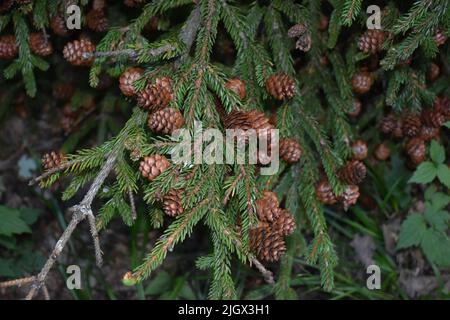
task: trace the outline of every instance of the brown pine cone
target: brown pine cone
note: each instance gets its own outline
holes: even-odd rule
[[[0,3],[0,13],[2,13],[6,12],[11,8],[14,3],[14,0],[2,0]]]
[[[76,66],[88,66],[92,64],[95,59],[95,56],[86,57],[84,56],[94,53],[96,49],[95,45],[87,39],[82,39],[80,40],[75,40],[72,42],[67,43],[63,50],[63,55],[66,60],[72,64]]]
[[[293,233],[296,227],[296,225],[295,220],[293,216],[288,210],[284,209],[278,208],[279,213],[278,218],[274,221],[272,225],[272,229],[277,232],[282,236],[287,236]]]
[[[446,97],[442,97],[444,98],[437,98],[434,103],[434,108],[444,115],[446,121],[450,121],[450,99]]]
[[[285,74],[273,74],[267,79],[266,84],[266,89],[270,95],[272,95],[275,99],[279,100],[290,99],[294,97],[296,89],[295,86],[295,82],[292,78]]]
[[[354,97],[352,107],[349,111],[348,113],[350,117],[358,117],[361,112],[362,108],[362,104],[360,100]]]
[[[334,194],[332,188],[330,184],[327,180],[321,180],[316,186],[315,190],[316,192],[317,199],[324,204],[331,205],[337,203],[338,200]]]
[[[227,129],[239,129],[243,130],[242,135],[237,137],[237,140],[243,139],[247,143],[249,132],[245,132],[250,129],[255,129],[257,136],[261,139],[268,139],[268,147],[270,144],[270,130],[274,129],[274,126],[270,122],[269,118],[262,112],[256,110],[246,111],[233,110],[228,114],[224,117],[224,127]]]
[[[16,39],[14,35],[2,35],[4,36],[0,36],[0,59],[4,59],[7,60],[15,58],[18,54],[18,47],[16,43]]]
[[[322,14],[320,15],[319,26],[319,30],[321,31],[325,31],[328,27],[329,22],[329,18],[326,15]]]
[[[442,126],[446,121],[446,117],[440,108],[434,106],[430,108],[424,108],[422,111],[421,117],[424,124],[426,126],[438,128]]]
[[[225,87],[230,90],[234,92],[239,96],[241,100],[245,99],[246,95],[246,87],[244,82],[238,78],[234,78],[236,79],[231,79],[226,82]]]
[[[139,169],[142,175],[150,181],[155,179],[168,168],[170,167],[170,164],[166,157],[162,155],[153,155],[146,157],[141,161]]]
[[[353,142],[351,146],[353,157],[354,159],[359,160],[363,160],[367,158],[368,152],[368,147],[366,142],[362,140],[357,140]]]
[[[420,132],[422,127],[422,124],[421,119],[419,115],[413,114],[408,114],[403,117],[403,133],[408,137],[413,137],[417,136]]]
[[[385,134],[390,134],[396,129],[397,125],[397,121],[396,117],[392,114],[389,114],[389,115],[381,119],[379,127],[381,132]]]
[[[369,92],[373,84],[373,78],[372,74],[367,71],[363,70],[358,72],[354,74],[351,81],[353,90],[355,93],[362,94]]]
[[[172,108],[166,108],[155,112],[149,115],[148,120],[148,126],[153,132],[161,134],[172,134],[176,130],[180,128],[184,125],[184,120],[183,116],[179,110]]]
[[[88,13],[86,17],[87,26],[92,30],[98,32],[103,32],[107,30],[108,26],[108,21],[106,15],[106,13],[104,9],[93,9],[88,12]]]
[[[366,53],[370,53],[374,54],[381,50],[383,42],[384,42],[385,38],[385,32],[381,30],[375,29],[369,29],[361,36],[358,42],[358,47],[362,52]]]
[[[44,154],[41,161],[43,167],[45,171],[53,169],[61,165],[66,159],[65,155],[63,153],[59,152],[52,151],[52,152]]]
[[[281,212],[278,209],[279,205],[279,201],[276,194],[270,191],[263,191],[263,197],[255,201],[256,210],[259,220],[263,222],[272,222],[276,220]]]
[[[168,106],[174,97],[172,89],[172,80],[168,77],[157,78],[154,84],[150,84],[143,90],[137,94],[137,101],[139,106],[148,111],[153,112],[160,110]]]
[[[434,81],[435,80],[439,77],[440,73],[440,68],[436,63],[432,62],[428,71],[428,78],[430,81]]]
[[[345,188],[345,189],[340,199],[341,200],[344,207],[344,210],[347,211],[349,207],[357,203],[358,199],[360,195],[359,191],[359,187],[356,185],[350,185]]]
[[[367,172],[367,168],[366,167],[361,161],[356,160],[352,160],[348,162],[340,169],[339,174],[340,179],[344,182],[350,185],[358,185],[363,181],[366,176]]]
[[[440,137],[440,128],[431,127],[425,126],[424,125],[421,129],[420,135],[419,136],[422,140],[427,141],[433,140],[434,139],[438,140]]]
[[[299,161],[302,154],[302,151],[300,145],[295,139],[289,138],[287,139],[282,139],[280,142],[280,150],[279,148],[280,156],[281,158],[288,163],[295,163]]]
[[[42,56],[47,56],[52,54],[53,52],[53,47],[50,41],[47,39],[45,37],[42,33],[32,33],[29,38],[29,45],[31,50],[36,54]]]
[[[390,149],[386,143],[382,143],[378,145],[377,146],[374,151],[374,155],[376,159],[380,161],[384,161],[388,159],[389,158],[391,154],[391,150]]]
[[[122,93],[126,96],[133,96],[137,93],[133,85],[133,83],[141,78],[144,72],[145,71],[141,68],[137,67],[131,67],[133,68],[129,68],[123,72],[119,79],[119,87]]]
[[[65,18],[59,15],[53,16],[50,22],[50,26],[55,34],[64,37],[68,36],[73,32],[67,28]]]
[[[406,151],[406,152],[410,158],[413,164],[417,165],[425,161],[426,157],[426,146],[424,141],[420,138],[412,138],[412,139],[408,141],[405,147]]]
[[[168,216],[175,217],[183,213],[184,209],[182,203],[182,197],[184,193],[184,189],[172,189],[164,196],[163,201],[163,209],[164,211]]]
[[[444,30],[440,30],[442,29],[438,30],[434,36],[434,40],[437,46],[444,45],[447,40],[447,36],[445,34]]]
[[[258,227],[250,230],[249,234],[250,242],[250,248],[252,252],[256,255],[256,257],[263,261],[274,262],[279,260],[281,256],[285,253],[286,249],[285,243],[282,236],[277,232],[269,228],[265,227]]]
[[[74,86],[70,84],[58,83],[53,85],[53,90],[53,94],[52,92],[54,98],[60,100],[70,100],[75,90]]]

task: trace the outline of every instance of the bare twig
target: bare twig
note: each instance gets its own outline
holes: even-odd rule
[[[43,288],[43,292],[45,300],[51,300],[50,297],[48,289],[46,285],[44,285]]]
[[[107,51],[87,52],[83,53],[83,58],[88,59],[94,57],[108,57],[127,56],[131,59],[137,59],[138,55],[138,51],[131,49],[121,49],[123,50]],[[148,50],[147,54],[154,57],[164,54],[164,53],[172,51],[176,49],[172,44],[167,44],[160,47],[153,49]]]
[[[257,259],[254,257],[253,256],[250,260],[250,263],[254,265],[256,265],[255,266],[263,276],[265,281],[269,284],[274,284],[275,282],[274,283],[273,273],[265,268],[261,262]]]
[[[0,282],[0,288],[6,288],[15,286],[20,287],[24,285],[27,285],[33,282],[37,278],[34,276],[30,276],[32,277],[27,277],[13,280],[2,282]]]
[[[35,280],[26,298],[27,300],[31,300],[45,283],[48,274],[70,238],[73,232],[81,221],[88,217],[95,248],[97,264],[101,265],[102,260],[100,247],[96,227],[95,218],[93,215],[91,207],[93,201],[101,186],[113,168],[113,166],[117,158],[117,152],[113,151],[108,156],[106,162],[95,179],[87,193],[83,199],[79,204],[69,208],[69,211],[73,213],[71,220],[56,244],[49,258]]]
[[[79,162],[80,161],[67,161],[65,162],[64,162],[60,165],[52,169],[46,171],[41,175],[35,178],[29,182],[30,187],[31,186],[43,180],[57,172],[63,171],[64,170],[70,167]]]
[[[133,192],[130,188],[129,193],[129,195],[131,210],[133,220],[136,220],[137,218],[137,214],[135,202]]]

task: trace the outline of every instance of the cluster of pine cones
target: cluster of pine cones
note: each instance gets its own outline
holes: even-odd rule
[[[273,192],[264,190],[262,198],[256,201],[256,210],[259,222],[258,226],[250,230],[250,248],[257,258],[263,261],[271,262],[278,261],[280,257],[285,253],[286,247],[284,237],[293,233],[296,227],[295,219],[287,209],[283,209],[279,207],[280,204],[277,195]]]
[[[405,151],[409,158],[410,167],[414,167],[426,160],[426,142],[435,139],[440,140],[440,129],[445,122],[450,121],[450,100],[447,98],[437,98],[433,106],[428,108],[424,108],[420,114],[406,113],[400,115],[396,115],[392,113],[381,119],[379,126],[381,132],[390,136],[396,139],[406,138]]]
[[[362,161],[366,159],[368,155],[368,147],[366,142],[362,140],[356,140],[351,144],[352,152],[352,158],[343,165],[338,172],[338,176],[340,180],[345,186],[343,193],[339,196],[334,194],[333,189],[327,178],[323,178],[316,184],[316,195],[319,201],[328,205],[333,205],[341,202],[345,210],[346,210],[352,205],[356,204],[360,195],[358,185],[362,183],[365,178],[367,173],[367,169],[365,165]]]

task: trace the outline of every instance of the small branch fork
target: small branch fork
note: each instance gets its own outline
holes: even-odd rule
[[[96,222],[95,217],[91,208],[92,203],[100,188],[111,171],[117,159],[117,151],[115,150],[109,154],[103,166],[82,201],[78,204],[68,209],[72,213],[72,217],[67,227],[59,239],[44,266],[37,276],[34,276],[0,283],[0,288],[15,286],[19,286],[31,284],[31,288],[25,299],[30,300],[34,298],[41,288],[43,289],[44,297],[49,298],[48,289],[44,286],[49,272],[61,254],[71,236],[80,222],[87,218],[89,224],[92,237],[94,243],[96,262],[100,268],[103,262],[98,233],[96,227]],[[43,179],[52,173],[47,173],[37,179],[33,180],[34,183]],[[63,168],[71,167],[67,162]],[[55,172],[63,169],[59,168]]]

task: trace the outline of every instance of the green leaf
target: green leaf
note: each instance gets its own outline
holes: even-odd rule
[[[437,174],[437,168],[434,163],[430,162],[424,162],[417,168],[413,175],[408,182],[411,183],[428,183],[434,180]]]
[[[435,192],[437,193],[433,194],[429,200],[431,201],[432,205],[432,210],[434,211],[438,211],[444,209],[450,202],[450,196],[441,192]]]
[[[433,140],[431,143],[430,152],[430,156],[433,161],[438,164],[442,164],[445,160],[445,150],[443,146],[439,144],[436,140]]]
[[[424,234],[427,229],[425,220],[423,216],[419,214],[415,213],[410,215],[402,224],[399,236],[399,240],[397,245],[397,249],[401,249],[406,248],[420,244]]]
[[[447,122],[442,125],[446,127],[449,128],[450,128],[450,121]]]
[[[450,266],[450,240],[444,233],[431,229],[427,229],[422,238],[421,245],[423,251],[428,260],[433,263],[441,267],[446,267]]]
[[[431,225],[437,230],[444,232],[448,229],[448,223],[450,220],[450,215],[449,213],[445,211],[441,211],[427,210],[424,215],[425,218],[427,222]]]
[[[38,218],[41,212],[39,211],[41,210],[30,208],[22,208],[24,209],[20,209],[21,218],[29,225],[32,225]]]
[[[443,184],[448,188],[450,188],[450,168],[445,164],[440,164],[437,169],[437,174],[439,181]]]
[[[21,217],[20,211],[16,209],[9,208],[5,206],[0,206],[0,235],[10,236],[14,234],[31,233],[31,230],[26,223]]]
[[[145,289],[145,294],[148,295],[160,295],[170,289],[172,283],[172,279],[170,275],[166,272],[161,270],[149,284]]]

